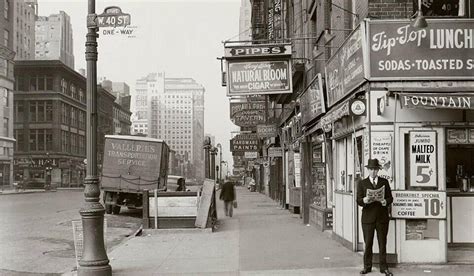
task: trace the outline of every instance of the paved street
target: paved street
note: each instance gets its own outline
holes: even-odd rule
[[[79,211],[83,202],[83,190],[59,190],[55,192],[45,192],[37,193],[0,195],[0,275],[33,275],[58,274],[70,271],[75,267],[75,258],[72,225],[71,220],[80,220]],[[118,216],[106,215],[108,225],[106,234],[108,251],[142,225],[138,212],[125,210]]]

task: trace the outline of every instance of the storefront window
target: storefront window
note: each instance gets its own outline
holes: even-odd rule
[[[313,194],[312,204],[321,208],[326,208],[327,206],[326,172],[325,169],[324,157],[323,144],[313,144],[312,161],[312,177],[313,181],[312,186],[312,196]]]
[[[474,129],[459,128],[459,129],[446,129],[446,139],[447,143],[446,148],[446,187],[464,191],[468,191],[471,187],[474,191]]]

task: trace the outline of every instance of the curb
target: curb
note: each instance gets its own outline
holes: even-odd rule
[[[213,233],[212,228],[176,228],[172,229],[143,229],[141,235],[142,236],[151,236],[167,234],[180,234],[201,233]]]
[[[43,190],[39,190],[37,191],[26,191],[20,192],[22,191],[14,192],[0,192],[0,196],[3,195],[10,195],[27,194],[38,193],[53,192],[57,192],[52,190],[48,191]]]

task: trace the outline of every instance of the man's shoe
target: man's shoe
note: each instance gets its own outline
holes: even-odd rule
[[[373,270],[370,268],[365,268],[359,272],[361,273],[359,274],[367,274],[371,272]]]
[[[393,276],[393,274],[387,269],[383,270],[381,270],[380,273],[385,274],[387,276]]]

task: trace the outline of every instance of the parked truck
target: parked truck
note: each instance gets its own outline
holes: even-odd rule
[[[101,178],[101,187],[103,191],[103,197],[105,205],[106,213],[120,214],[121,205],[130,208],[141,208],[143,203],[142,196],[144,190],[152,191],[156,189],[163,192],[166,188],[169,156],[169,146],[162,140],[138,136],[118,135],[105,135],[105,141],[104,154]]]

